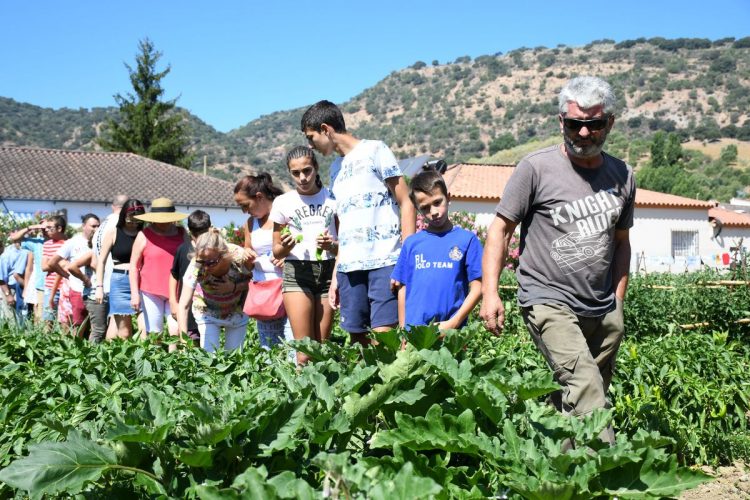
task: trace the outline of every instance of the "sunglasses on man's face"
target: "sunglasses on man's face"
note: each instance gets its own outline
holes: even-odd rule
[[[572,131],[578,131],[585,126],[590,131],[599,131],[605,129],[609,121],[608,117],[586,120],[582,120],[571,118],[567,118],[563,117],[563,123],[565,128]]]

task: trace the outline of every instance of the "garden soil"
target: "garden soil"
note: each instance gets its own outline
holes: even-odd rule
[[[730,466],[724,466],[716,468],[706,467],[700,468],[705,472],[717,478],[713,481],[702,485],[679,496],[679,500],[729,500],[750,499],[750,466],[741,462],[737,462]]]

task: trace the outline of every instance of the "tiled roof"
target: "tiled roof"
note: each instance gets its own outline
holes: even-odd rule
[[[720,220],[723,226],[740,227],[750,228],[750,214],[746,213],[740,213],[730,210],[716,207],[709,209],[708,214],[709,218],[715,218]]]
[[[158,197],[168,197],[178,205],[235,208],[232,183],[129,153],[71,151],[14,147],[0,147],[0,197],[7,199],[101,202],[109,203],[118,194],[122,193],[147,203]]]
[[[690,208],[709,209],[714,207],[715,203],[695,199],[638,188],[636,192],[636,206],[646,208]]]
[[[451,197],[458,199],[499,200],[507,182],[515,167],[511,165],[465,164],[456,164],[450,166],[443,176]]]
[[[464,200],[493,201],[499,200],[510,177],[514,170],[515,165],[465,164],[456,164],[449,167],[444,176],[451,197]],[[636,192],[636,206],[640,207],[671,208],[697,208],[708,209],[714,206],[713,203],[679,196],[652,191],[639,188]]]

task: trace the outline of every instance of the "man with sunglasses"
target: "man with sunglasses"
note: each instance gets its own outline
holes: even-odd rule
[[[519,222],[521,226],[521,253],[517,272],[519,305],[528,331],[552,370],[561,390],[551,396],[551,402],[564,414],[579,416],[587,415],[597,408],[609,408],[606,396],[624,329],[623,308],[630,261],[629,229],[633,223],[635,185],[632,168],[601,150],[614,123],[615,96],[609,84],[597,77],[583,76],[570,80],[559,93],[559,122],[564,142],[530,154],[519,162],[506,187],[489,230],[483,258],[483,301],[480,314],[489,330],[499,335],[504,319],[504,306],[498,294],[498,277],[504,266],[510,239]],[[611,426],[599,436],[605,443],[615,443]]]

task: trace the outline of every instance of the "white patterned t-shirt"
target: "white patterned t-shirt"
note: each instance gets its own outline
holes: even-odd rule
[[[331,193],[337,204],[337,214],[339,218],[339,240],[338,271],[345,272],[376,269],[392,265],[397,262],[401,246],[401,230],[398,204],[385,183],[386,179],[400,177],[402,173],[394,154],[382,141],[362,140],[346,156],[336,158],[331,166]]]

